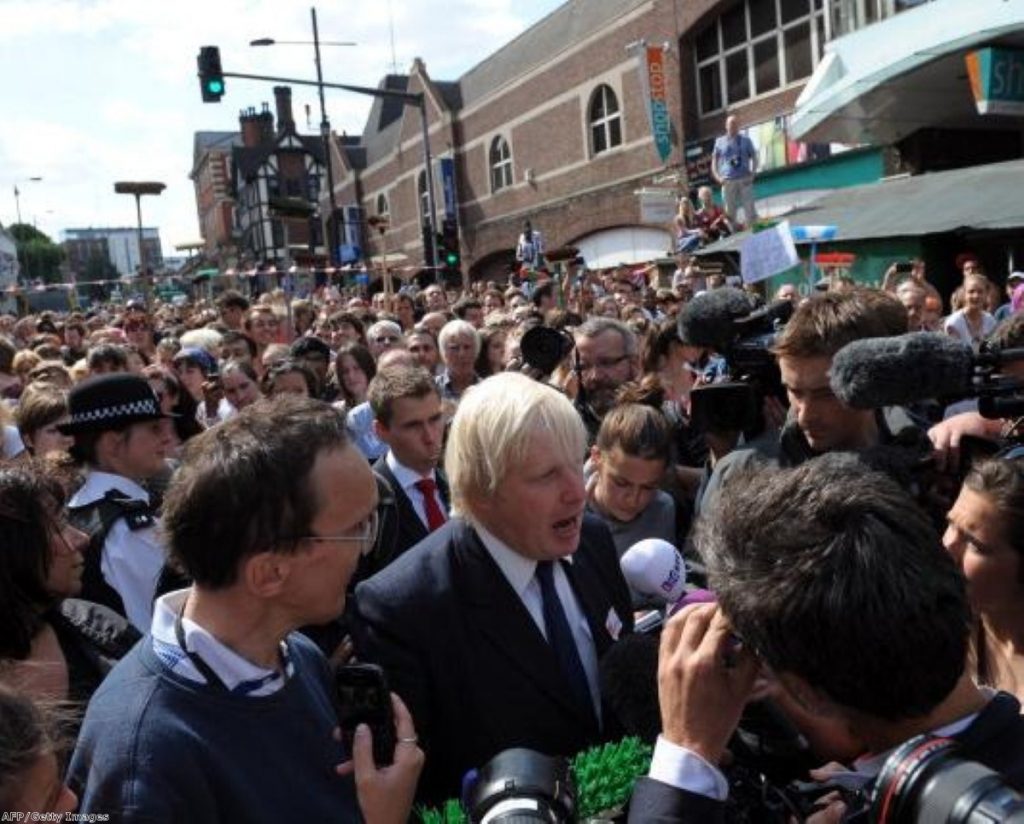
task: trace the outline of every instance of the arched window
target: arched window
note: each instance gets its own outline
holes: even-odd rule
[[[592,154],[597,155],[622,143],[621,120],[619,105],[614,91],[608,85],[600,85],[595,91],[591,99],[588,111]]]
[[[376,212],[378,216],[389,218],[390,216],[390,212],[388,200],[385,194],[382,193],[378,195],[376,203]]]
[[[491,173],[491,184],[492,192],[497,192],[504,188],[511,186],[513,181],[513,171],[511,154],[508,142],[499,134],[491,143],[489,154],[489,162]]]
[[[417,189],[420,204],[421,218],[424,222],[429,221],[429,201],[427,187],[427,177],[425,171],[421,171],[418,177]]]

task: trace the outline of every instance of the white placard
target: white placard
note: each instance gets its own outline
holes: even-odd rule
[[[755,283],[796,266],[800,261],[790,230],[788,221],[784,221],[774,227],[754,233],[744,241],[740,249],[742,278],[744,283]]]

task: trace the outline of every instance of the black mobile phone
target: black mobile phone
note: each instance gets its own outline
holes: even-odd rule
[[[902,261],[895,264],[895,271],[898,273],[909,273],[913,271],[914,264],[911,262]]]
[[[390,693],[383,670],[377,665],[361,663],[347,665],[337,668],[335,675],[335,685],[338,717],[344,744],[349,755],[353,752],[353,737],[358,724],[367,724],[372,732],[374,761],[378,767],[390,765],[393,761],[393,755],[396,742],[395,726]]]

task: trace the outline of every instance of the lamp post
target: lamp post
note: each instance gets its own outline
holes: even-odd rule
[[[143,239],[143,228],[141,210],[141,196],[146,195],[160,195],[167,185],[161,182],[141,182],[121,181],[114,184],[115,193],[134,195],[137,209],[137,226],[139,253],[139,269],[147,307],[152,303],[152,286],[151,279],[146,276],[145,262],[145,251]]]
[[[16,208],[17,223],[21,225],[22,219],[20,209],[20,192],[16,182],[13,187],[13,191],[15,200]],[[27,178],[27,181],[32,182],[40,182],[43,178],[40,176],[34,176]]]
[[[311,7],[311,15],[313,35],[313,41],[280,40],[272,38],[261,38],[250,41],[250,46],[295,45],[314,45],[317,85],[321,117],[320,129],[326,169],[331,213],[324,228],[324,233],[328,249],[328,259],[333,264],[338,262],[337,202],[334,186],[333,166],[330,142],[330,124],[326,112],[324,88],[320,50],[320,45],[343,46],[356,46],[356,42],[344,41],[320,41],[319,37],[316,7]]]

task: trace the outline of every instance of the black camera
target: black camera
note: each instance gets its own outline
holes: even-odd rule
[[[520,340],[520,349],[523,362],[545,377],[551,374],[554,370],[574,349],[574,340],[570,334],[546,326],[538,325],[527,330]]]
[[[576,812],[576,791],[571,774],[569,761],[565,758],[548,756],[526,748],[517,748],[502,751],[480,769],[470,772],[463,781],[463,806],[473,824],[524,824],[528,822],[543,822],[551,824],[574,821]]]
[[[953,824],[990,824],[996,822],[1024,823],[1024,796],[1008,785],[1000,775],[978,763],[957,757],[957,743],[949,738],[921,735],[907,741],[893,752],[886,761],[872,791],[870,820],[879,824],[915,824],[919,822],[947,822]]]
[[[788,402],[776,359],[771,349],[779,332],[793,314],[793,302],[781,300],[759,308],[751,297],[736,289],[720,289],[700,295],[688,304],[679,317],[679,334],[684,343],[712,348],[726,360],[728,380],[696,387],[691,392],[691,418],[698,431],[720,433],[741,432],[754,437],[763,430],[762,404],[765,397],[775,397],[785,406]]]

